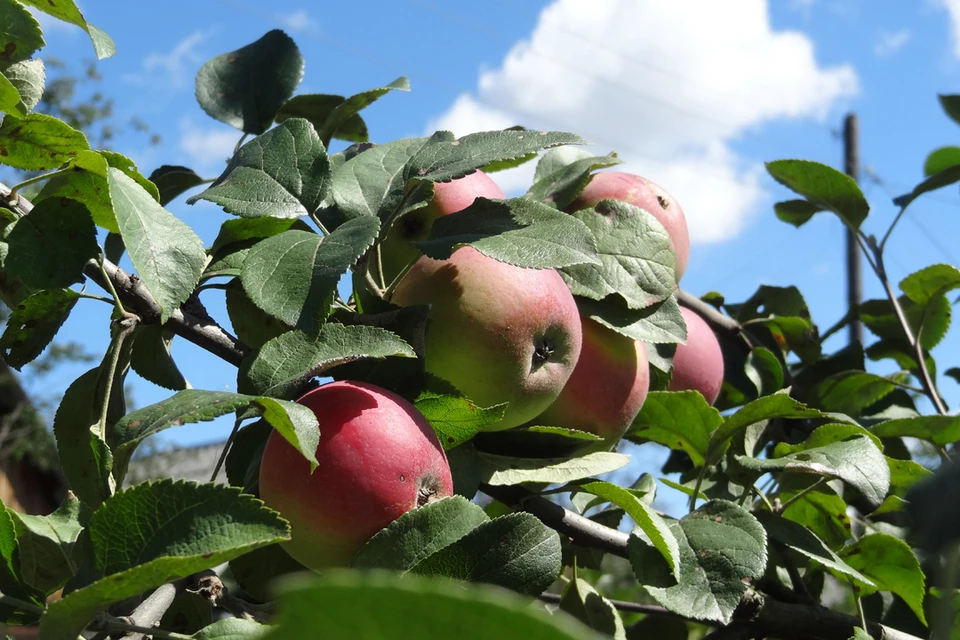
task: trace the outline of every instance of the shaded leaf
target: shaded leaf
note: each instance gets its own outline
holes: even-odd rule
[[[196,76],[196,95],[201,107],[211,117],[250,134],[261,134],[269,128],[281,106],[290,98],[302,79],[304,63],[303,58],[293,40],[282,31],[274,29],[268,32],[258,40],[237,50],[214,57],[202,65]]]
[[[554,164],[560,165],[553,171],[535,178],[535,182],[527,192],[527,196],[537,200],[551,203],[560,210],[574,201],[590,180],[592,171],[613,166],[623,163],[614,152],[606,156],[593,156],[576,148],[560,147],[549,151],[538,164],[537,172],[546,171],[547,167]],[[547,160],[547,156],[559,152],[570,151],[586,153],[586,156],[565,164],[558,160]]]
[[[924,194],[953,184],[960,180],[960,165],[952,165],[944,168],[930,176],[915,186],[911,192],[904,194],[893,199],[894,204],[902,208],[909,206],[915,199]]]
[[[857,569],[869,578],[873,585],[861,590],[861,595],[868,595],[875,590],[888,591],[896,594],[902,598],[922,623],[926,624],[923,603],[925,592],[925,577],[918,560],[912,549],[904,541],[886,533],[871,533],[860,538],[841,552],[843,559],[851,566]]]
[[[824,207],[807,200],[790,200],[779,202],[774,204],[774,210],[777,217],[782,221],[792,225],[798,228],[807,222],[817,213],[824,210]]]
[[[308,120],[318,132],[330,117],[332,111],[346,100],[344,96],[325,94],[301,94],[293,97],[283,104],[275,118],[277,124],[292,118],[302,118]],[[352,142],[367,142],[369,135],[367,125],[357,112],[343,121],[333,133],[332,138]]]
[[[616,470],[629,463],[629,456],[612,452],[595,452],[570,459],[532,458],[522,458],[496,455],[487,453],[480,453],[480,457],[486,468],[486,472],[489,476],[486,482],[491,485],[512,485],[525,482],[562,483],[590,477]]]
[[[928,177],[937,173],[947,168],[960,164],[960,147],[952,146],[939,147],[928,155],[923,166],[924,176]]]
[[[349,123],[356,117],[359,112],[392,90],[409,91],[409,83],[406,77],[402,76],[384,87],[368,90],[352,96],[333,107],[321,126],[317,126],[317,132],[324,144],[329,145],[330,140],[335,137]],[[355,132],[352,137],[340,138],[359,142],[366,141],[366,131],[365,126],[361,132]],[[362,138],[356,134],[362,132]]]
[[[0,339],[0,348],[5,362],[17,370],[40,355],[56,334],[69,315],[79,298],[79,294],[69,289],[46,289],[33,294],[15,306],[6,321],[6,326]]]
[[[565,587],[559,605],[559,609],[573,616],[591,628],[616,639],[626,640],[626,633],[620,615],[610,601],[603,597],[587,582],[581,578],[575,577]]]
[[[376,327],[339,325],[329,322],[315,339],[300,331],[287,332],[270,341],[243,362],[238,375],[238,387],[240,391],[287,398],[296,397],[302,390],[302,386],[310,379],[337,365],[367,358],[382,358],[394,356],[415,358],[415,352],[408,344],[391,332]]]
[[[20,577],[27,584],[47,594],[53,593],[78,571],[74,557],[74,547],[82,529],[79,519],[81,510],[80,501],[70,494],[64,501],[53,513],[43,516],[22,514],[12,510],[8,511],[14,519],[17,542],[17,561]]]
[[[662,301],[651,305],[643,309],[628,309],[624,300],[618,295],[611,295],[600,302],[580,297],[576,298],[578,308],[582,314],[625,336],[648,344],[648,358],[655,367],[669,367],[669,362],[659,358],[659,352],[655,345],[669,345],[686,342],[686,325],[680,310],[676,297],[671,295]]]
[[[87,262],[99,254],[95,227],[85,204],[65,199],[48,199],[37,204],[30,214],[21,218],[13,227],[6,239],[9,249],[3,264],[8,273],[20,278],[28,287],[37,289],[64,288],[83,280],[83,270]]]
[[[7,63],[14,63],[28,59],[36,51],[43,47],[45,43],[40,26],[36,18],[19,3],[15,2],[3,2],[0,6],[0,25],[4,25],[0,32],[0,49],[3,53],[0,62]]]
[[[460,496],[454,496],[434,501],[409,511],[379,532],[362,547],[353,561],[353,567],[367,569],[378,568],[405,572],[412,569],[435,553],[456,541],[489,520],[483,509]]]
[[[341,277],[372,244],[379,230],[379,221],[374,218],[361,218],[348,221],[326,236],[295,230],[289,230],[261,241],[250,250],[244,262],[241,274],[241,281],[247,294],[256,305],[273,316],[312,335],[316,335],[327,315],[333,294]]]
[[[10,65],[3,69],[3,74],[19,94],[20,101],[16,106],[21,115],[26,115],[36,107],[43,93],[45,84],[45,69],[43,61],[39,59],[29,59]]]
[[[116,48],[112,39],[104,32],[86,21],[73,0],[58,0],[54,2],[47,0],[24,0],[25,3],[62,21],[78,26],[88,33],[98,59],[103,59],[111,57],[116,54]]]
[[[164,206],[181,194],[205,182],[202,178],[191,169],[182,166],[170,165],[162,165],[150,174],[149,180],[155,184],[159,192],[159,203]]]
[[[176,391],[190,388],[190,384],[182,374],[174,361],[170,352],[170,347],[175,335],[172,331],[156,324],[139,326],[136,334],[131,358],[131,366],[135,372],[145,379],[161,387]]]

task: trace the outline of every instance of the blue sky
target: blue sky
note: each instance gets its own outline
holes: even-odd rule
[[[685,209],[694,245],[682,287],[697,295],[716,289],[734,303],[748,297],[761,283],[799,286],[822,329],[844,314],[842,228],[825,213],[798,231],[774,219],[771,203],[788,195],[764,173],[762,162],[795,156],[840,166],[841,148],[837,134],[845,112],[855,111],[860,117],[862,162],[883,184],[862,181],[873,211],[866,227],[880,235],[895,212],[889,197],[905,191],[922,178],[922,162],[931,149],[960,141],[960,129],[942,114],[935,94],[960,92],[960,3],[956,0],[741,0],[721,3],[714,0],[493,1],[442,4],[437,0],[362,0],[332,3],[165,0],[161,3],[90,0],[81,4],[87,19],[113,36],[119,55],[99,64],[103,92],[113,98],[119,121],[138,115],[164,138],[152,148],[142,135],[123,135],[112,146],[133,158],[145,176],[160,164],[183,164],[211,177],[219,174],[240,133],[205,116],[193,97],[195,71],[209,58],[251,42],[271,28],[283,28],[296,40],[307,63],[300,92],[352,94],[408,75],[413,91],[389,95],[363,113],[377,143],[450,127],[457,135],[516,124],[577,132],[596,143],[597,152],[618,151],[629,170],[651,178],[672,193]],[[895,281],[930,262],[958,263],[957,190],[948,189],[916,202],[889,247],[888,266]],[[179,339],[173,353],[196,388],[235,390],[235,369]],[[107,305],[83,300],[61,332],[63,338],[83,341],[98,357],[107,346]],[[94,55],[81,30],[41,17],[49,45],[40,56],[52,55],[76,64]],[[193,226],[209,246],[226,215],[210,203],[188,206],[180,199],[167,207]],[[166,441],[191,444],[224,438],[231,425],[219,422],[165,432]],[[509,193],[521,193],[533,174],[532,166],[494,176]],[[170,393],[131,375],[137,406],[162,400]],[[41,384],[63,389],[82,369],[69,366]],[[960,341],[949,337],[935,352],[945,370]],[[204,299],[215,316],[224,318],[221,292],[209,291]],[[881,297],[883,292],[864,266],[866,297]],[[952,404],[960,402],[957,384],[946,378],[940,385]]]

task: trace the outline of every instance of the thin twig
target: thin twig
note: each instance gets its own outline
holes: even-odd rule
[[[238,431],[243,418],[239,416],[235,421],[233,428],[222,448],[221,452],[211,476],[210,482],[215,482],[218,475]]]
[[[685,620],[686,618],[661,606],[657,605],[645,604],[619,600],[608,600],[617,609],[624,612],[671,617]],[[560,594],[548,593],[544,593],[539,596],[539,600],[546,603],[553,604],[558,604],[562,597]],[[716,625],[716,622],[708,622],[704,623]]]

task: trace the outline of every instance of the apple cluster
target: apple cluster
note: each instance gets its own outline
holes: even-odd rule
[[[389,302],[399,306],[430,305],[424,348],[425,371],[450,383],[479,406],[507,405],[502,419],[487,428],[492,432],[533,425],[561,427],[600,435],[599,448],[612,449],[637,417],[649,391],[651,377],[646,345],[625,336],[579,312],[577,302],[559,273],[551,269],[525,269],[495,260],[470,247],[459,248],[445,261],[422,256],[414,243],[427,238],[436,219],[464,209],[477,198],[502,199],[506,196],[492,179],[480,170],[459,179],[435,185],[431,203],[402,217],[388,231],[380,246],[381,281],[397,283],[389,291]],[[275,432],[269,438],[261,462],[260,493],[265,503],[281,512],[291,523],[293,539],[285,547],[296,560],[314,570],[349,564],[363,543],[410,509],[454,493],[445,452],[428,422],[411,403],[396,394],[367,383],[338,381],[314,389],[298,400],[317,414],[321,434],[316,456],[320,466],[311,474],[308,461]],[[594,208],[601,200],[620,200],[650,212],[666,230],[674,248],[676,281],[683,276],[689,257],[689,235],[683,211],[673,196],[646,178],[622,172],[608,171],[594,174],[566,212]],[[722,350],[708,325],[694,312],[681,308],[687,328],[687,342],[676,347],[668,390],[698,390],[711,405],[719,395],[724,376]]]

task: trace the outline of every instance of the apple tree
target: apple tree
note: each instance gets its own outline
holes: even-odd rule
[[[0,187],[0,295],[12,312],[0,339],[4,362],[18,369],[39,356],[78,305],[111,304],[110,343],[100,362],[69,385],[53,423],[60,464],[72,491],[57,511],[43,517],[0,511],[0,622],[37,628],[43,640],[85,637],[223,638],[292,637],[395,638],[458,636],[464,638],[954,638],[959,520],[949,501],[960,485],[954,458],[960,427],[938,390],[938,368],[931,352],[947,331],[960,270],[936,264],[892,283],[883,256],[903,211],[925,193],[960,181],[960,149],[940,149],[927,160],[927,178],[896,202],[901,212],[879,240],[860,230],[870,208],[855,182],[828,166],[801,160],[770,161],[767,171],[797,196],[775,205],[776,216],[796,227],[827,211],[853,230],[887,297],[867,301],[821,333],[797,288],[764,286],[739,305],[712,291],[698,298],[677,287],[690,249],[681,206],[661,185],[614,171],[617,155],[594,156],[578,134],[523,129],[372,142],[361,110],[408,84],[404,78],[354,95],[296,94],[305,63],[294,41],[280,30],[205,62],[196,77],[197,99],[209,116],[238,129],[238,147],[220,176],[201,176],[185,166],[161,166],[146,175],[119,153],[92,149],[83,133],[57,117],[34,111],[44,90],[41,28],[24,4],[86,30],[100,59],[116,53],[110,37],[86,21],[71,1],[1,0],[0,164],[33,173],[24,183]],[[131,485],[125,475],[140,442],[172,426],[203,429],[203,422],[231,414],[236,422],[219,462],[229,483],[162,480]],[[236,393],[189,388],[169,349],[173,340],[187,340],[237,367]],[[231,216],[209,247],[165,206],[184,196],[215,203]],[[171,391],[167,400],[127,413],[122,392],[130,370]],[[535,161],[534,182],[522,197],[506,198],[487,174]],[[872,331],[872,344],[827,352],[826,338],[856,318]],[[625,471],[636,445],[670,450],[664,468]],[[677,518],[656,509],[658,490],[681,492],[688,508]],[[204,306],[204,290],[226,289],[226,317],[214,318]],[[877,360],[892,360],[900,371],[886,377],[865,370]],[[960,97],[942,97],[948,116],[960,114]]]

